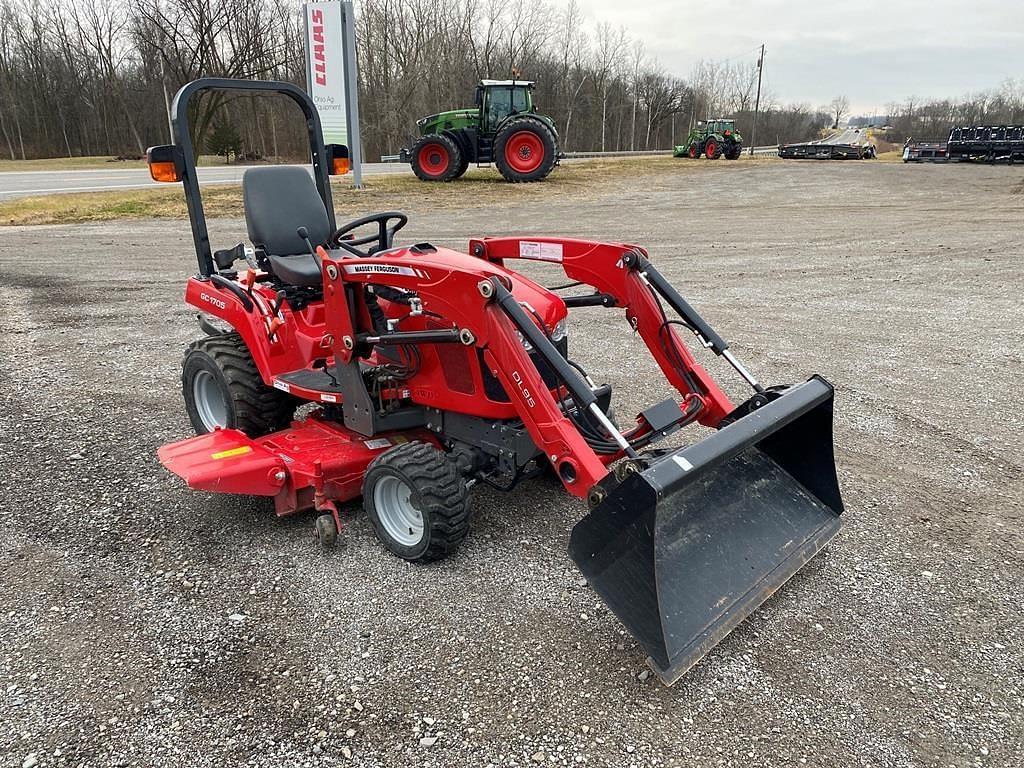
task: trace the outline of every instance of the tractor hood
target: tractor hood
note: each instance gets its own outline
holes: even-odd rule
[[[550,329],[567,318],[568,312],[566,305],[560,296],[522,274],[460,251],[439,247],[430,252],[425,252],[424,246],[434,248],[426,244],[397,248],[376,254],[379,258],[400,263],[407,260],[416,268],[422,278],[428,279],[435,275],[443,275],[452,267],[479,274],[481,279],[491,276],[499,276],[508,279],[511,293],[520,304],[529,308],[530,314]],[[435,264],[438,268],[436,272],[431,269]],[[369,265],[370,261],[358,262]]]
[[[421,135],[436,133],[441,131],[468,127],[476,125],[479,120],[479,111],[475,108],[464,108],[462,109],[451,110],[427,116],[417,120],[417,126]]]

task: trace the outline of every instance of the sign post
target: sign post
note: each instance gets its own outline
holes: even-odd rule
[[[307,89],[319,112],[325,143],[346,144],[349,148],[355,188],[362,187],[361,148],[359,127],[355,35],[355,18],[352,0],[312,0],[303,4],[303,15],[305,28]]]

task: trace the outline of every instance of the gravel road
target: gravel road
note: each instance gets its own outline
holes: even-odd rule
[[[512,494],[475,490],[475,529],[456,558],[416,568],[385,554],[360,513],[332,555],[317,552],[309,516],[278,521],[260,501],[191,493],[156,463],[155,448],[188,432],[177,380],[182,349],[199,332],[181,297],[185,277],[195,267],[186,223],[165,222],[0,229],[0,351],[0,491],[0,766],[617,766],[1019,766],[1024,737],[1022,607],[1024,306],[1021,249],[1024,185],[1018,170],[978,166],[865,164],[730,164],[618,181],[565,198],[524,197],[510,185],[508,204],[439,212],[421,195],[402,239],[460,246],[473,234],[548,233],[638,242],[765,381],[792,382],[820,372],[837,385],[837,462],[847,505],[845,529],[830,546],[672,689],[646,675],[641,651],[578,575],[565,553],[569,529],[585,510],[547,481],[525,484]],[[571,347],[596,377],[613,382],[620,414],[665,389],[621,322],[596,308],[581,310],[571,330]],[[215,243],[232,244],[245,230],[241,221],[214,221]],[[735,397],[744,395],[733,374],[711,364]]]

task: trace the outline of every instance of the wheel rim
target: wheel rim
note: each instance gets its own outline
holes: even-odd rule
[[[716,143],[713,140],[706,145],[706,154],[708,158],[713,158],[715,154],[717,147]]]
[[[398,477],[388,475],[381,478],[374,487],[373,494],[374,509],[381,524],[389,536],[403,546],[414,546],[422,540],[424,532],[424,522],[422,513],[416,508],[411,499],[413,490]]]
[[[440,176],[445,172],[449,164],[449,158],[447,149],[443,145],[436,143],[430,143],[425,145],[419,150],[418,161],[421,168],[427,175],[434,176]]]
[[[226,428],[228,424],[228,416],[229,410],[227,401],[213,374],[205,370],[201,370],[194,375],[192,389],[195,406],[197,413],[205,428],[211,432],[217,428]]]
[[[690,145],[688,155],[689,153],[690,158],[694,158],[698,157],[699,153],[698,153],[696,145]]]
[[[530,131],[519,131],[511,136],[506,143],[504,151],[505,160],[511,168],[520,173],[529,173],[538,169],[543,162],[545,152],[543,143],[538,135]]]

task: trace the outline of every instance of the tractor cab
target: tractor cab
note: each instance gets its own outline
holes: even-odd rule
[[[513,114],[533,112],[532,97],[533,81],[501,80],[483,80],[476,88],[475,102],[480,111],[480,124],[482,132],[493,132],[504,119]]]
[[[734,120],[716,119],[718,120],[711,120],[706,123],[707,133],[712,134],[720,134],[724,136],[728,136],[735,132],[735,124]]]

